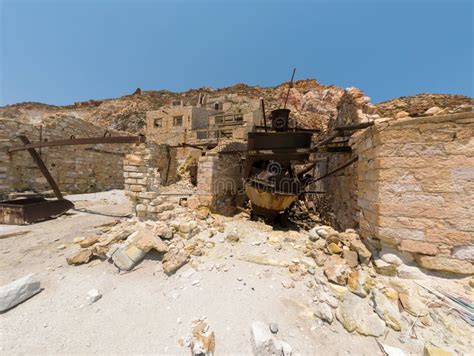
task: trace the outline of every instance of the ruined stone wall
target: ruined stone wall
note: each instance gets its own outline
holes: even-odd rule
[[[420,265],[425,268],[462,273],[474,273],[474,185],[474,115],[469,113],[437,116],[381,122],[357,138],[358,166],[358,203],[361,211],[360,222],[360,231],[362,236],[375,238],[385,244],[413,254]]]
[[[100,136],[104,135],[104,129],[73,117],[50,117],[36,123],[0,118],[0,191],[5,195],[10,191],[22,191],[26,190],[43,191],[51,189],[43,176],[27,152],[23,151],[7,154],[8,147],[22,144],[17,135],[25,134],[33,143],[40,140],[40,126],[42,126],[42,138],[48,140],[67,139],[73,135],[77,138]],[[61,190],[67,193],[79,193],[92,192],[123,188],[123,176],[122,167],[123,157],[130,145],[101,144],[97,145],[65,146],[38,149],[44,162]],[[114,130],[113,135],[123,135],[126,134]]]
[[[320,206],[329,207],[329,211],[321,211],[324,219],[329,223],[342,230],[349,228],[358,228],[359,222],[359,207],[357,201],[358,196],[357,177],[357,161],[355,163],[331,175],[323,180],[321,184],[326,194],[323,198],[325,202],[320,202]],[[380,117],[374,113],[375,109],[370,103],[370,98],[364,95],[361,90],[354,88],[348,88],[343,94],[337,106],[337,116],[328,122],[329,136],[338,127],[371,121]],[[326,161],[321,163],[324,167],[323,172],[330,172],[334,170],[347,162],[358,153],[354,153],[320,154],[315,158],[326,158]],[[332,142],[336,142],[343,138],[337,138]]]
[[[176,150],[171,148],[167,145],[160,145],[153,142],[147,142],[147,143],[136,145],[131,153],[127,154],[123,163],[124,165],[123,173],[125,180],[125,195],[132,200],[135,212],[139,218],[156,220],[157,215],[167,210],[172,210],[170,206],[164,204],[164,199],[158,195],[163,187],[177,181],[178,177],[177,167]]]
[[[235,214],[238,196],[242,193],[243,185],[241,167],[238,155],[221,155],[216,152],[210,152],[199,159],[198,166],[197,187],[198,189],[197,194],[190,202],[191,207],[205,206],[211,209],[211,211],[224,215],[230,215]]]

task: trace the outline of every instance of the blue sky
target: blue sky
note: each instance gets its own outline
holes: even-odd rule
[[[80,1],[0,0],[0,105],[24,101],[37,101],[53,104],[67,104],[77,101],[115,97],[131,93],[138,87],[147,90],[165,89],[179,91],[205,86],[220,87],[242,82],[252,85],[270,86],[288,80],[293,67],[297,68],[296,79],[314,78],[324,84],[359,87],[376,102],[400,96],[425,92],[462,94],[473,96],[473,6],[470,0],[374,0],[368,1],[332,0],[252,0],[232,1],[196,0],[140,1],[84,0]]]

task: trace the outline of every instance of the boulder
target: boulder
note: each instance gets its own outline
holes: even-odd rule
[[[336,316],[338,320],[344,327],[347,331],[351,332],[355,331],[362,335],[379,337],[385,332],[385,322],[377,316],[367,302],[367,299],[362,299],[351,293],[347,293],[344,298],[344,300],[336,311]]]
[[[357,252],[358,256],[359,256],[359,260],[361,264],[368,264],[369,261],[371,257],[371,253],[360,239],[354,239],[352,240],[351,240],[349,248],[353,251]]]
[[[333,315],[331,307],[325,303],[318,303],[315,307],[314,311],[314,315],[320,319],[330,324],[332,323],[333,319]]]
[[[403,264],[397,267],[397,273],[399,278],[406,279],[426,279],[427,277],[419,268],[415,266],[411,266]]]
[[[414,294],[399,293],[398,297],[402,306],[405,311],[414,316],[426,316],[429,311],[425,304]]]
[[[337,308],[339,304],[339,302],[337,298],[330,294],[326,292],[322,292],[318,294],[318,299],[320,302],[327,303],[330,307],[334,308]]]
[[[402,259],[393,251],[385,248],[381,248],[383,249],[379,252],[379,256],[384,262],[398,266],[402,265],[403,263]]]
[[[345,260],[347,264],[350,268],[354,268],[358,266],[358,256],[357,252],[349,250],[343,250],[342,255]]]
[[[401,327],[400,314],[397,307],[388,300],[383,293],[376,289],[372,290],[372,297],[374,305],[374,309],[381,319],[383,319],[387,325],[396,331],[400,331]]]
[[[178,252],[174,251],[170,251],[165,254],[162,261],[163,266],[163,270],[166,274],[170,275],[176,271],[181,267],[188,262],[189,256],[189,254],[184,250],[182,250]]]
[[[422,267],[428,269],[450,272],[460,274],[470,275],[474,274],[474,266],[473,262],[460,260],[442,256],[438,256],[416,255],[416,262]]]
[[[132,235],[126,240],[133,244],[146,253],[153,249],[160,253],[164,253],[169,250],[168,245],[161,240],[160,237],[153,234],[149,231],[145,230],[140,230]]]
[[[364,271],[361,270],[357,271],[353,271],[349,274],[347,286],[350,291],[355,294],[361,297],[366,297],[368,294],[373,284],[371,277]]]
[[[35,274],[30,274],[0,287],[0,312],[6,311],[10,309],[24,301],[30,298],[41,291],[40,282]]]
[[[399,111],[395,116],[395,118],[399,119],[400,118],[404,118],[409,116],[409,113],[405,111]]]
[[[343,251],[342,250],[337,244],[338,243],[331,242],[327,247],[329,251],[333,254],[339,254]]]
[[[350,270],[345,262],[345,260],[336,255],[333,255],[328,258],[324,264],[324,273],[328,279],[330,281],[340,285],[346,285],[348,277]]]
[[[200,207],[196,212],[197,219],[198,218],[202,220],[204,220],[209,216],[210,210],[209,212],[209,208],[205,207]]]
[[[93,255],[93,251],[90,249],[83,249],[71,255],[66,258],[68,264],[71,265],[78,265],[82,264],[87,263],[92,259]]]
[[[390,264],[380,259],[375,259],[373,262],[374,267],[377,273],[387,276],[397,276],[397,266],[392,264]]]
[[[147,252],[139,248],[133,244],[128,244],[123,246],[115,251],[112,256],[113,263],[121,270],[129,271],[138,263],[144,258]]]
[[[308,234],[309,236],[309,240],[313,242],[319,239],[320,239],[320,237],[317,232],[316,227],[314,228],[310,230],[309,230]]]
[[[424,349],[423,356],[453,356],[453,353],[450,352],[441,348],[428,343],[429,344],[425,344]]]
[[[81,248],[85,248],[89,247],[93,245],[99,241],[99,237],[95,236],[91,237],[89,237],[82,240],[78,242]]]
[[[428,109],[423,113],[426,115],[435,115],[441,112],[442,110],[442,109],[436,106],[434,106]]]
[[[287,356],[291,355],[291,347],[286,343],[282,341],[277,340],[271,332],[266,324],[262,322],[258,321],[253,321],[251,327],[251,341],[252,349],[254,356]]]

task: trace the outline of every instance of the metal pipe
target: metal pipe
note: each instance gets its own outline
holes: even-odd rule
[[[264,126],[265,132],[267,132],[267,125],[266,120],[265,107],[264,100],[262,97],[261,101],[262,113],[263,114]]]
[[[288,90],[284,105],[284,109],[286,109],[287,102],[289,97],[290,91],[293,85],[293,81],[296,70],[296,68],[294,68],[293,71],[292,76],[290,81]]]
[[[140,135],[138,136],[116,136],[112,137],[108,136],[107,137],[101,136],[102,137],[80,138],[75,138],[49,141],[32,143],[28,140],[29,143],[19,146],[15,146],[11,147],[8,151],[9,153],[19,151],[33,149],[43,147],[52,147],[74,145],[102,144],[113,144],[136,143],[143,143],[146,141],[145,136]]]

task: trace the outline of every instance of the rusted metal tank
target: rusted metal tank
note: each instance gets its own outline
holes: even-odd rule
[[[5,224],[22,225],[36,222],[60,215],[73,208],[74,204],[70,201],[66,199],[56,200],[46,200],[45,198],[37,197],[35,198],[19,199],[0,202],[0,224]]]
[[[278,109],[271,112],[272,126],[273,131],[269,132],[266,127],[264,132],[256,131],[248,133],[247,153],[244,165],[245,191],[247,196],[251,203],[252,209],[256,214],[268,217],[274,217],[289,208],[301,192],[302,185],[298,178],[295,174],[293,164],[297,162],[304,163],[309,159],[309,149],[311,145],[312,132],[296,131],[288,131],[289,109]]]
[[[288,194],[277,192],[269,192],[259,189],[255,187],[250,184],[246,184],[245,189],[247,196],[252,204],[252,208],[257,215],[262,215],[268,217],[272,217],[278,214],[286,209],[293,203],[297,196],[293,194]]]

